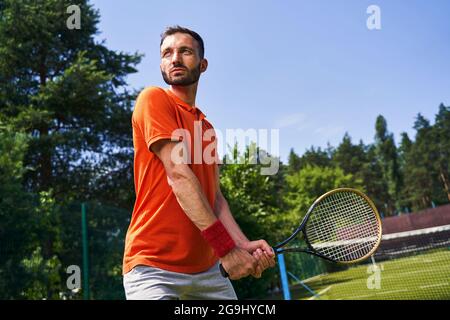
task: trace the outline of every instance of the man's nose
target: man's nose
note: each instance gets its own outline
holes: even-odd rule
[[[171,63],[175,65],[176,64],[180,63],[181,61],[181,57],[180,53],[179,53],[175,51],[172,56],[172,58]]]

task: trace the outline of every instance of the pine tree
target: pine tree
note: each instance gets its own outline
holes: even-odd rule
[[[287,169],[288,173],[292,174],[293,173],[299,171],[301,167],[301,159],[295,152],[293,148],[291,148],[290,151],[288,158],[288,162]]]
[[[29,190],[46,191],[52,189],[59,199],[73,197],[88,197],[100,189],[112,191],[114,178],[119,177],[127,179],[126,184],[131,183],[130,174],[131,167],[132,151],[130,120],[133,95],[127,91],[125,77],[135,71],[134,67],[141,59],[140,55],[113,52],[94,40],[100,15],[87,1],[39,0],[3,0],[1,8],[0,31],[0,111],[4,122],[13,126],[15,130],[25,132],[32,137],[25,158],[25,165],[32,169],[25,176],[25,183]],[[71,29],[67,28],[68,7],[75,4],[80,7],[81,29]],[[125,202],[130,202],[130,196],[124,194]],[[118,185],[122,184],[119,178],[115,180]],[[116,195],[117,203],[122,200]]]
[[[321,146],[316,148],[312,145],[311,148],[305,151],[305,152],[301,157],[300,161],[301,165],[301,169],[302,168],[308,165],[314,166],[327,167],[331,165],[331,160],[330,147],[326,150],[322,150]]]
[[[450,166],[450,107],[446,107],[441,103],[439,107],[439,111],[436,116],[434,128],[436,141],[435,139],[434,143],[437,148],[438,156],[438,160],[436,163],[436,170],[438,174],[448,201],[450,201],[450,174],[449,170]]]
[[[404,180],[404,193],[407,198],[412,204],[414,211],[432,206],[433,190],[436,183],[433,178],[433,164],[436,160],[436,156],[431,149],[432,135],[432,127],[429,121],[419,113],[416,118],[414,125],[416,132],[416,136],[414,142],[407,151],[405,155]]]
[[[398,203],[401,180],[400,173],[398,164],[397,151],[394,139],[393,134],[388,132],[387,127],[387,123],[384,117],[380,115],[377,118],[375,127],[376,131],[375,140],[375,149],[377,158],[382,170],[382,176],[386,183],[388,191],[387,196],[384,200],[387,211],[387,214],[392,215],[398,210]]]
[[[349,173],[361,179],[363,175],[362,169],[366,161],[365,152],[365,147],[362,141],[357,145],[353,145],[350,135],[347,132],[344,136],[342,141],[336,149],[333,155],[332,162],[337,166],[343,169],[345,173]]]

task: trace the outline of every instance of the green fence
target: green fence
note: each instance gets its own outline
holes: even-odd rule
[[[36,234],[30,236],[24,234],[22,243],[18,240],[3,240],[0,247],[0,299],[124,299],[121,271],[125,236],[131,214],[128,210],[109,206],[93,201],[88,202],[75,202],[65,205],[56,205],[51,212],[52,216],[48,224],[41,230],[29,231]],[[28,223],[42,224],[41,215],[31,212],[29,216],[36,215],[35,219],[29,219]]]

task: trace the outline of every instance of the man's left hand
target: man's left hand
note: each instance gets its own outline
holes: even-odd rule
[[[250,241],[243,244],[240,247],[252,254],[258,261],[258,265],[254,274],[251,275],[256,278],[260,278],[264,270],[270,267],[275,267],[275,254],[272,247],[264,240],[257,240],[255,241]]]

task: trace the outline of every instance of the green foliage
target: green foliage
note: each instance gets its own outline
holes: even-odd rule
[[[353,145],[350,135],[347,132],[344,136],[342,141],[338,147],[337,147],[332,155],[332,163],[336,166],[342,169],[345,173],[349,173],[358,178],[364,179],[363,169],[365,164],[367,163],[367,157],[366,153],[367,151],[362,141],[357,145]]]
[[[22,133],[13,133],[13,131],[10,127],[3,125],[0,121],[0,150],[2,151],[0,154],[0,175],[1,181],[7,182],[7,186],[11,187],[19,182],[25,170],[23,164],[23,156],[27,147],[28,139],[26,135]],[[1,186],[5,188],[5,185]]]
[[[330,147],[326,150],[322,150],[320,147],[316,148],[313,145],[310,149],[306,150],[302,157],[301,158],[300,162],[301,166],[300,167],[302,168],[307,165],[311,165],[315,166],[326,167],[331,165],[331,156],[333,151],[331,147]]]
[[[434,164],[434,169],[438,174],[441,183],[443,188],[442,197],[438,200],[443,202],[450,201],[450,154],[450,107],[445,106],[441,103],[439,107],[439,111],[436,116],[434,128],[434,135],[436,143],[435,146],[437,150],[437,160]]]
[[[286,202],[292,210],[295,221],[299,222],[304,216],[311,205],[318,197],[326,192],[336,188],[345,187],[351,187],[364,191],[361,179],[354,178],[354,176],[350,174],[345,174],[341,168],[335,167],[323,167],[306,165],[307,166],[296,173],[286,176],[286,181],[288,188],[285,198]]]
[[[53,256],[49,259],[45,259],[43,256],[41,247],[37,247],[31,254],[29,257],[24,258],[19,266],[23,268],[26,275],[29,277],[28,282],[21,293],[23,298],[36,300],[37,299],[59,299],[61,296],[58,291],[61,286],[61,278],[60,274],[61,270],[61,263],[57,256]]]
[[[387,215],[394,215],[398,209],[398,204],[395,200],[399,198],[401,183],[401,178],[400,169],[398,163],[398,153],[394,139],[393,134],[388,132],[387,127],[387,123],[384,117],[380,115],[377,118],[375,127],[376,131],[375,140],[375,151],[378,163],[381,168],[381,177],[386,184],[387,190],[382,200],[384,202]]]
[[[24,133],[14,133],[8,127],[2,126],[0,130],[0,176],[2,183],[0,187],[0,241],[1,245],[0,252],[0,297],[4,299],[16,298],[31,299],[50,299],[59,298],[60,286],[60,271],[61,263],[57,254],[63,248],[60,239],[60,223],[55,203],[50,192],[43,192],[36,194],[25,191],[21,184],[22,176],[26,170],[23,165],[23,159],[28,140]]]
[[[404,186],[402,194],[402,202],[408,207],[416,210],[440,204],[447,203],[450,199],[449,161],[450,149],[449,139],[450,129],[450,108],[441,104],[439,108],[439,112],[436,116],[436,123],[433,125],[419,113],[414,126],[417,132],[415,141],[413,142],[404,134],[401,149],[404,179]]]
[[[293,173],[298,171],[301,167],[301,158],[295,153],[293,148],[291,148],[288,158],[288,166],[287,164],[288,169],[288,173]]]
[[[113,188],[110,177],[128,178],[128,183],[132,183],[130,172],[132,164],[132,154],[132,140],[130,123],[132,102],[136,94],[129,93],[126,87],[125,76],[136,71],[134,67],[141,59],[142,55],[119,53],[109,50],[103,44],[94,42],[99,15],[87,1],[44,0],[38,1],[6,1],[2,4],[0,26],[0,103],[1,119],[15,129],[23,131],[32,137],[23,162],[34,170],[26,172],[24,183],[32,190],[46,191],[52,188],[56,198],[62,201],[76,197],[81,191],[88,197],[95,193],[98,200],[99,188],[105,196],[105,200],[125,206],[131,206],[133,195],[132,189],[127,193],[122,191],[121,198],[110,196]],[[69,16],[66,11],[67,7],[74,4],[80,6],[82,26],[81,30],[69,30],[65,24]],[[104,182],[95,188],[91,188],[93,180]]]
[[[124,234],[134,198],[132,171],[133,152],[130,122],[134,92],[129,92],[125,79],[130,73],[136,72],[135,66],[143,56],[112,51],[94,40],[100,15],[86,0],[67,1],[63,0],[5,0],[0,2],[0,176],[0,294],[2,298],[44,299],[81,298],[65,289],[66,267],[72,264],[82,266],[79,254],[80,206],[74,200],[95,200],[113,204],[116,210],[96,209],[89,220],[93,232],[91,243],[100,260],[93,259],[91,269],[93,274],[91,284],[100,289],[93,296],[100,298],[123,298],[120,271]],[[65,24],[69,15],[66,10],[69,5],[78,5],[81,10],[81,30],[69,30]],[[66,210],[73,203],[73,210]]]
[[[242,230],[250,240],[264,239],[272,244],[280,240],[288,225],[288,221],[281,210],[284,206],[281,202],[283,189],[282,184],[282,173],[270,176],[261,175],[262,164],[255,164],[256,147],[252,145],[246,148],[245,154],[239,154],[237,146],[234,147],[235,158],[232,164],[229,158],[221,168],[221,190],[228,202],[232,213]],[[264,273],[261,279],[248,278],[235,282],[235,288],[240,298],[253,298],[266,296],[268,290],[276,286],[277,269],[271,269]]]

